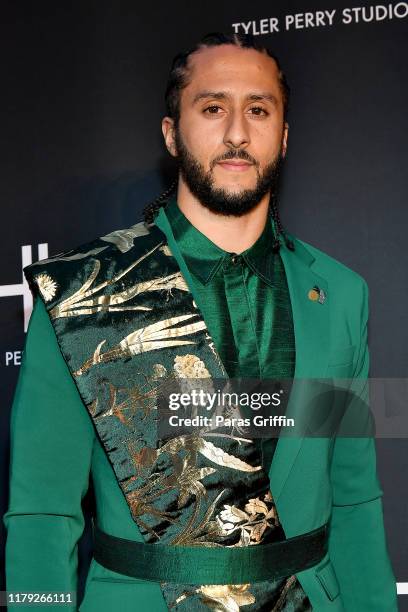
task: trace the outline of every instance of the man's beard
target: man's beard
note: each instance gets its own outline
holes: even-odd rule
[[[222,188],[214,188],[214,179],[212,174],[213,162],[211,170],[206,172],[201,164],[187,149],[182,139],[178,125],[175,129],[175,141],[178,153],[179,168],[183,178],[192,193],[200,202],[204,206],[216,214],[240,217],[254,208],[269,191],[272,197],[276,197],[280,174],[283,162],[282,145],[275,159],[260,173],[258,165],[253,158],[249,156],[245,149],[230,150],[216,161],[232,159],[242,159],[253,163],[257,173],[257,180],[254,189],[245,189],[235,193]]]

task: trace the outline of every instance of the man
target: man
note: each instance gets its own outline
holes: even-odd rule
[[[112,610],[339,611],[354,612],[396,610],[396,588],[385,539],[380,486],[377,477],[373,438],[275,438],[258,443],[251,439],[200,431],[159,440],[157,429],[157,395],[172,379],[221,377],[286,378],[347,377],[364,380],[368,374],[367,326],[368,310],[367,284],[360,276],[322,252],[283,231],[276,205],[277,182],[288,139],[287,109],[289,88],[277,60],[250,37],[210,34],[188,53],[175,57],[166,93],[167,115],[161,124],[167,149],[179,162],[178,182],[145,210],[145,221],[24,269],[31,286],[38,297],[30,322],[23,363],[13,408],[10,504],[4,519],[7,530],[7,589],[22,591],[76,591],[77,544],[84,527],[81,503],[92,474],[96,504],[94,554],[80,611]]]

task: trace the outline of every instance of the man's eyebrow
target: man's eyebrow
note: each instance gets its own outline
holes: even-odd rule
[[[201,91],[196,94],[193,99],[193,105],[203,99],[211,98],[216,99],[225,100],[231,97],[227,92],[221,91]],[[267,100],[271,102],[276,105],[278,102],[277,98],[272,93],[268,92],[262,92],[258,93],[252,93],[247,95],[247,100],[258,101]]]

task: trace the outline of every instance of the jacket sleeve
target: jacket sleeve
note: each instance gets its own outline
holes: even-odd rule
[[[341,586],[342,599],[346,612],[393,612],[398,610],[397,601],[396,581],[391,564],[387,547],[384,525],[382,498],[383,493],[377,476],[375,439],[371,436],[366,437],[338,437],[335,442],[331,474],[333,489],[333,503],[331,525],[329,540],[329,554]],[[368,306],[368,288],[364,280],[361,313],[361,338],[358,358],[354,373],[353,386],[353,397],[348,408],[348,417],[353,421],[358,409],[365,405],[369,407],[369,389],[368,385],[369,355],[367,340]]]
[[[42,301],[37,298],[30,321],[21,368],[11,413],[11,440],[9,506],[3,518],[7,532],[6,547],[6,587],[8,591],[29,592],[60,591],[77,593],[77,544],[85,526],[81,502],[88,488],[94,433],[93,425],[62,356],[48,314]],[[61,605],[37,605],[40,610],[61,609]],[[22,605],[10,605],[8,609],[33,609]],[[64,606],[63,610],[76,610],[75,606]]]

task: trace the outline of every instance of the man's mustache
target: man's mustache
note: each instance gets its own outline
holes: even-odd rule
[[[258,162],[253,158],[244,150],[233,151],[231,150],[226,153],[222,156],[215,159],[212,163],[212,168],[217,163],[228,160],[233,159],[241,159],[248,162],[258,166]]]

